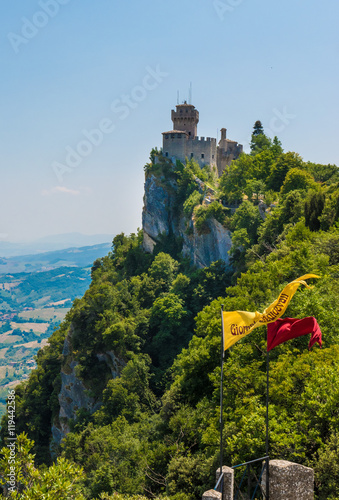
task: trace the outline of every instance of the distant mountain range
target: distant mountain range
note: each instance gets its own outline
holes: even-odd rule
[[[113,238],[113,234],[106,234],[86,235],[79,233],[66,233],[68,234],[63,234],[47,236],[30,242],[16,242],[0,241],[0,257],[10,257],[36,254],[78,247],[86,247],[106,243],[111,243]]]
[[[0,257],[0,274],[10,274],[28,272],[47,271],[61,267],[86,267],[91,266],[96,259],[105,256],[111,250],[112,243],[101,243],[95,245],[80,247],[74,247],[36,254],[32,254],[9,257]]]
[[[111,236],[105,235],[87,236],[79,234],[72,234],[44,238],[30,244],[17,245],[0,243],[1,247],[9,249],[13,252],[22,252],[26,254],[6,257],[0,257],[0,418],[5,411],[8,383],[13,387],[21,380],[28,378],[30,371],[36,366],[34,357],[66,315],[74,299],[83,295],[91,283],[91,266],[95,260],[108,254],[111,249]],[[45,249],[52,245],[53,251],[34,253],[39,248]],[[99,243],[80,246],[81,242],[95,241],[97,238]],[[70,244],[70,248],[65,248],[66,243]],[[56,249],[59,245],[63,249]],[[105,239],[110,242],[103,243]]]

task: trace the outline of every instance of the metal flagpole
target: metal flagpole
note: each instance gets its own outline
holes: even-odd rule
[[[267,348],[266,359],[267,384],[266,389],[266,456],[269,457],[269,417],[268,413],[269,403],[269,352]],[[269,458],[267,458],[266,461],[266,500],[269,500]],[[268,342],[268,338],[267,336],[267,340]]]
[[[224,338],[223,315],[223,305],[221,305],[221,361],[221,370],[220,393],[220,478],[222,474],[223,460],[223,439],[222,435],[223,429],[223,374],[224,352]]]

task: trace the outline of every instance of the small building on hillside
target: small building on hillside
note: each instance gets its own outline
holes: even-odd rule
[[[194,158],[201,168],[206,165],[216,168],[219,176],[220,176],[227,165],[230,165],[231,161],[238,158],[243,151],[243,146],[235,141],[230,140],[226,138],[226,128],[221,128],[221,138],[218,144],[216,138],[197,136],[197,125],[199,121],[199,111],[191,104],[185,102],[176,106],[176,110],[171,112],[171,117],[173,124],[173,129],[163,133],[163,155],[173,160],[179,160],[184,162],[187,157],[189,159]]]

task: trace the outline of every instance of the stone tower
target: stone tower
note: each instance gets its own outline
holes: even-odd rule
[[[181,131],[186,132],[191,138],[195,138],[197,135],[197,125],[199,121],[199,113],[192,104],[188,104],[185,100],[184,104],[176,105],[176,111],[172,110],[171,113],[171,118],[173,122],[173,130]]]

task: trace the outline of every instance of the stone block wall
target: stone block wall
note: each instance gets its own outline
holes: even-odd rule
[[[213,167],[217,165],[217,152],[216,139],[208,137],[206,139],[203,137],[197,137],[191,138],[184,132],[170,131],[163,134],[163,152],[164,156],[170,158],[174,157],[184,163],[186,158],[190,159],[192,158],[198,163],[201,168],[206,165],[210,165]]]
[[[187,136],[185,132],[171,132],[163,134],[163,155],[171,159],[173,155],[174,156],[181,161],[185,161],[185,157],[187,156]]]
[[[294,463],[283,460],[270,460],[269,465],[269,500],[314,500],[314,473],[313,469]],[[234,496],[234,469],[225,466],[221,469],[224,475],[223,494],[219,493],[214,490],[210,490],[204,493],[202,500],[214,500],[218,498],[221,500],[233,500]],[[262,491],[266,493],[266,471],[265,469],[261,484]],[[220,468],[216,472],[217,481],[220,476]]]
[[[221,176],[226,167],[231,164],[232,160],[236,160],[243,151],[243,146],[235,141],[231,141],[227,139],[221,139],[218,146],[217,153],[217,159],[218,175]]]
[[[191,153],[193,153],[193,158],[198,162],[200,167],[207,165],[216,166],[217,162],[217,154],[216,139],[208,137],[206,139],[203,137],[195,137],[197,138],[187,140],[187,156],[190,160],[191,156]]]
[[[269,488],[270,500],[314,500],[314,472],[311,468],[295,463],[283,460],[270,460],[269,465]],[[265,492],[266,482],[266,475],[264,471],[262,486]]]
[[[233,500],[234,482],[234,471],[232,468],[225,466],[222,467],[223,479],[223,487],[222,500]],[[216,479],[218,482],[218,480],[220,476],[220,467],[216,472]]]

